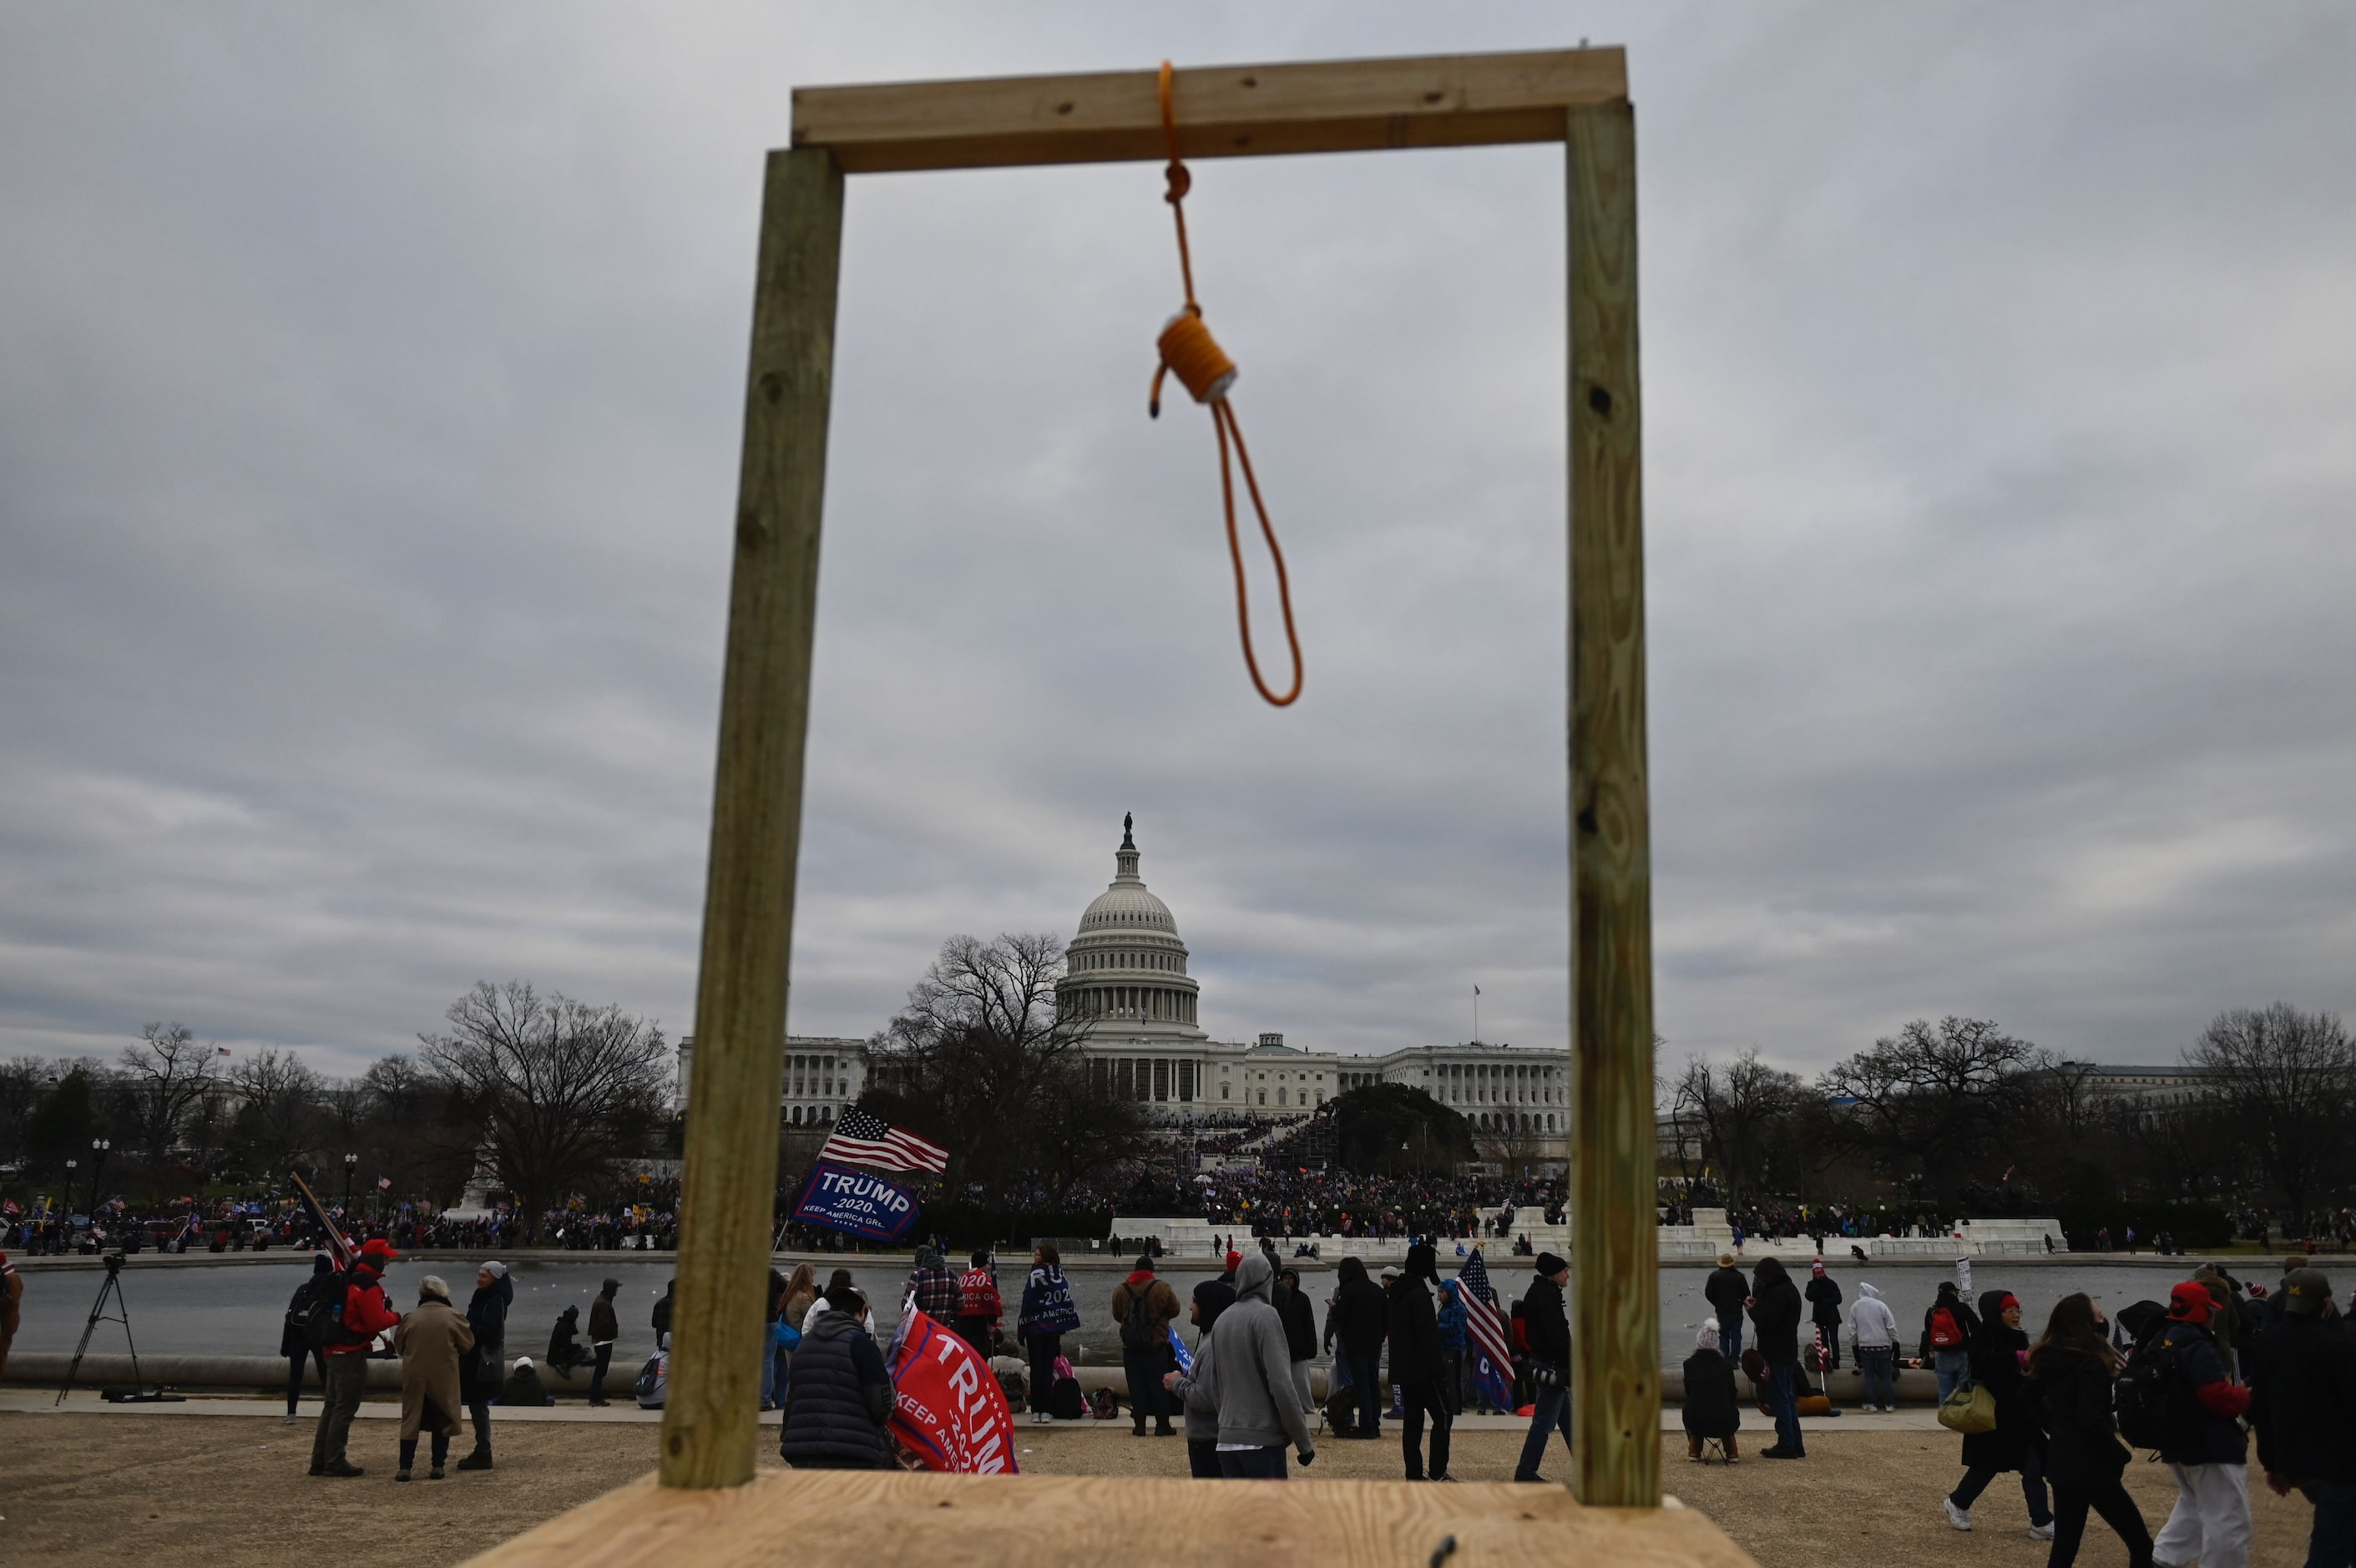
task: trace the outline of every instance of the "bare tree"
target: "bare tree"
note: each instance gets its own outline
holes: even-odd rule
[[[184,1023],[151,1023],[142,1028],[142,1045],[124,1048],[120,1058],[140,1144],[153,1161],[165,1159],[189,1111],[214,1088],[217,1047],[198,1041]]]
[[[2307,1014],[2279,1001],[2262,1010],[2236,1009],[2220,1014],[2186,1054],[2187,1062],[2203,1072],[2205,1095],[2225,1112],[2243,1146],[2254,1152],[2291,1224],[2303,1230],[2313,1200],[2328,1189],[2350,1146],[2349,1116],[2356,1105],[2356,1046],[2337,1016],[2323,1013]]]
[[[1850,1113],[1831,1122],[1870,1148],[1891,1174],[1918,1171],[1944,1208],[2012,1136],[2030,1124],[2035,1079],[2052,1065],[2052,1057],[2028,1041],[2008,1036],[1992,1021],[1949,1016],[1934,1026],[1920,1019],[1829,1070],[1821,1082],[1828,1099],[1850,1101]]]
[[[232,1133],[241,1154],[252,1169],[279,1177],[310,1150],[318,1127],[322,1084],[318,1075],[292,1052],[264,1048],[238,1062],[230,1071],[230,1084],[241,1099],[232,1122]]]
[[[1706,1159],[1719,1170],[1726,1204],[1734,1208],[1764,1196],[1775,1154],[1788,1140],[1791,1122],[1808,1098],[1808,1090],[1797,1076],[1765,1063],[1755,1047],[1745,1049],[1721,1069],[1699,1056],[1690,1058],[1674,1090],[1675,1115],[1699,1133]]]
[[[482,982],[448,1009],[449,1034],[420,1036],[424,1061],[437,1078],[477,1112],[489,1132],[500,1178],[523,1211],[562,1202],[575,1189],[603,1184],[620,1158],[640,1154],[659,1133],[666,1103],[671,1056],[660,1029],[614,1006],[591,1006],[553,993],[543,1000],[528,983],[511,981],[502,987]]]
[[[1143,1121],[1135,1105],[1092,1087],[1078,1050],[1087,1026],[1056,1011],[1055,991],[1063,969],[1063,943],[1051,934],[1008,934],[986,943],[966,934],[949,938],[890,1026],[874,1041],[881,1068],[876,1110],[901,1116],[949,1151],[948,1184],[954,1191],[971,1182],[1000,1190],[1037,1184],[1058,1195],[1087,1173],[1136,1149]]]

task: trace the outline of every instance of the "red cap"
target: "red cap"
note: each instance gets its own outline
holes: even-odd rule
[[[398,1259],[399,1255],[389,1241],[382,1238],[371,1238],[359,1248],[359,1261],[377,1268],[380,1272],[384,1264]]]
[[[2009,1309],[2019,1308],[2020,1305],[2017,1298],[2008,1293],[2001,1295],[1997,1304],[1997,1308],[1999,1312]]]
[[[2171,1290],[2169,1316],[2173,1319],[2204,1325],[2211,1316],[2213,1302],[2205,1287],[2192,1281],[2176,1284]]]

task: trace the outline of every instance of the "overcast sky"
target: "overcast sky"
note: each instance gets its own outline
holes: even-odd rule
[[[787,140],[796,84],[1622,42],[1638,105],[1658,1018],[1668,1058],[1747,1047],[1812,1071],[1919,1016],[1964,1012],[2095,1059],[2169,1059],[2218,1009],[2274,1000],[2356,1013],[2356,12],[2343,5],[2079,5],[71,6],[0,4],[0,1053],[112,1054],[148,1019],[177,1019],[238,1049],[292,1045],[329,1072],[410,1046],[474,980],[519,977],[691,1030],[762,155]],[[792,1030],[871,1034],[950,932],[1071,931],[1133,810],[1148,881],[1176,912],[1213,1035],[1363,1052],[1466,1038],[1475,983],[1488,1039],[1565,1043],[1563,159],[1534,147],[1198,164],[1191,209],[1200,297],[1244,372],[1235,398],[1288,552],[1308,672],[1297,708],[1265,708],[1240,666],[1207,418],[1184,400],[1149,424],[1143,392],[1179,284],[1156,166],[863,177],[849,194]]]

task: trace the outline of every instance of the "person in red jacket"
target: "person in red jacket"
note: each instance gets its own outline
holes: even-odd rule
[[[349,1431],[365,1387],[367,1353],[380,1334],[399,1326],[400,1317],[388,1307],[382,1286],[382,1273],[398,1255],[387,1240],[374,1238],[364,1244],[354,1262],[338,1315],[327,1326],[324,1345],[326,1382],[324,1404],[316,1432],[309,1475],[342,1477],[361,1476],[364,1470],[349,1462],[345,1452]]]
[[[985,1360],[993,1354],[992,1343],[1002,1317],[1002,1303],[996,1279],[991,1269],[991,1254],[985,1249],[971,1253],[971,1267],[958,1277],[959,1307],[955,1326],[958,1332]]]

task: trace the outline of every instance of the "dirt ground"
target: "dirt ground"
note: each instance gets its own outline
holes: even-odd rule
[[[128,1563],[199,1552],[210,1568],[343,1562],[361,1541],[369,1556],[415,1563],[453,1563],[652,1467],[659,1428],[651,1424],[509,1423],[500,1428],[498,1470],[396,1486],[392,1424],[365,1421],[356,1429],[352,1455],[369,1474],[340,1482],[305,1477],[311,1422],[290,1427],[250,1417],[0,1413],[0,1563]],[[2041,1568],[2047,1548],[2029,1539],[2019,1487],[1999,1480],[1976,1508],[1976,1530],[1964,1535],[1947,1528],[1938,1500],[1958,1477],[1954,1440],[1942,1434],[1810,1434],[1810,1459],[1794,1464],[1749,1460],[1732,1468],[1687,1464],[1680,1440],[1665,1442],[1665,1487],[1714,1520],[1769,1568],[1905,1564],[2007,1564]],[[1183,1442],[1023,1425],[1018,1433],[1021,1465],[1042,1473],[1183,1475]],[[2299,1499],[2278,1499],[2256,1486],[2257,1568],[2294,1568],[2302,1562],[2309,1513]],[[1385,1441],[1326,1444],[1310,1476],[1385,1479],[1400,1475],[1398,1445]],[[1466,1480],[1508,1479],[1520,1444],[1517,1433],[1469,1431],[1457,1434],[1453,1469]],[[2173,1486],[2158,1466],[2136,1464],[2128,1481],[2155,1531],[2172,1500]],[[2125,1552],[2097,1521],[2078,1561],[2094,1568],[2124,1564]],[[1551,1477],[1568,1474],[1559,1444],[1547,1462]]]

